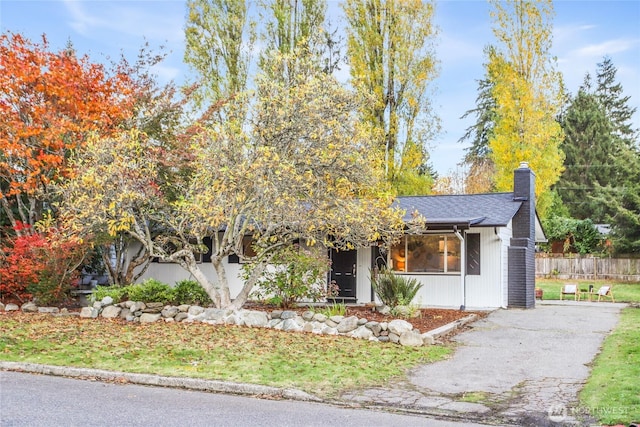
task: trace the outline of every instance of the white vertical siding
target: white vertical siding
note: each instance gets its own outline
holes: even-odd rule
[[[480,233],[480,275],[466,275],[466,307],[471,309],[476,308],[495,308],[503,306],[503,267],[502,263],[503,251],[503,244],[500,233],[501,228],[496,229],[492,227],[482,228],[470,229],[468,233]]]

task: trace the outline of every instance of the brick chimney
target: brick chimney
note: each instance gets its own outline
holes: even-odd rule
[[[521,206],[512,221],[512,236],[508,250],[508,306],[514,308],[535,308],[535,223],[536,219],[535,204],[535,175],[526,162],[521,162],[519,168],[514,171],[514,189],[513,193],[514,201],[522,202]]]

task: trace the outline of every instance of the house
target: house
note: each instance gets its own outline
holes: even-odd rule
[[[399,274],[414,277],[424,284],[413,302],[423,306],[476,309],[505,308],[531,308],[535,306],[535,243],[546,240],[535,209],[534,174],[525,162],[514,173],[514,191],[506,193],[399,197],[395,203],[407,213],[407,220],[415,210],[426,219],[427,230],[422,234],[404,235],[400,242],[387,250],[376,246],[349,251],[329,250],[332,265],[327,280],[336,282],[339,288],[338,300],[362,303],[376,300],[370,282],[370,274],[383,265]],[[188,278],[188,274],[173,264],[156,263],[148,269],[143,278],[154,277],[169,283]],[[232,295],[241,288],[240,267],[237,257],[228,257],[227,274],[228,278],[239,277],[230,283]],[[212,267],[205,258],[201,269],[210,277],[216,277]]]

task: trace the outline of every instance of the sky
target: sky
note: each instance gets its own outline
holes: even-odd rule
[[[154,50],[163,45],[168,53],[167,59],[155,69],[160,81],[185,82],[190,70],[183,62],[186,2],[182,0],[113,0],[109,1],[97,0],[0,0],[0,31],[18,32],[35,41],[44,33],[54,51],[63,48],[70,39],[79,54],[87,54],[94,62],[105,62],[109,57],[118,58],[121,52],[133,61],[142,45],[147,41]],[[483,49],[494,42],[488,4],[480,0],[441,0],[436,3],[435,25],[440,29],[435,51],[440,69],[439,77],[430,86],[434,92],[431,102],[441,120],[442,132],[430,145],[431,163],[440,176],[452,173],[464,157],[466,144],[457,142],[474,119],[459,119],[465,112],[474,108],[477,95],[477,81],[483,78],[485,58]],[[606,1],[562,0],[554,2],[555,16],[552,54],[556,57],[559,70],[563,73],[566,89],[574,95],[587,73],[594,74],[598,64],[608,55],[617,69],[617,81],[623,85],[624,94],[631,97],[628,105],[640,109],[640,0]],[[640,129],[640,111],[633,116],[633,127]],[[339,10],[339,2],[329,0],[330,10]],[[349,74],[343,68],[344,78]]]

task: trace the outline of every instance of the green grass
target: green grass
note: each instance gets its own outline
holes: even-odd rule
[[[130,372],[211,379],[297,388],[325,397],[335,396],[343,390],[384,384],[393,379],[402,377],[406,370],[421,363],[427,363],[445,358],[451,350],[443,346],[406,347],[341,337],[275,331],[267,329],[176,323],[137,324],[105,319],[86,319],[19,314],[15,315],[0,315],[0,360],[103,369]]]
[[[598,290],[600,286],[613,284],[613,294],[616,302],[640,302],[640,283],[636,282],[627,283],[602,280],[595,281],[591,280],[565,280],[543,279],[536,279],[536,287],[543,288],[543,300],[560,300],[560,290],[563,285],[567,283],[577,283],[580,289],[588,289],[590,284],[594,286],[594,293]],[[565,296],[566,299],[573,299],[573,296]]]
[[[593,366],[592,373],[580,395],[581,406],[586,409],[602,423],[607,425],[618,424],[627,425],[631,422],[640,422],[640,308],[627,308],[622,311],[621,319],[615,330],[606,338],[601,352],[595,360]]]

